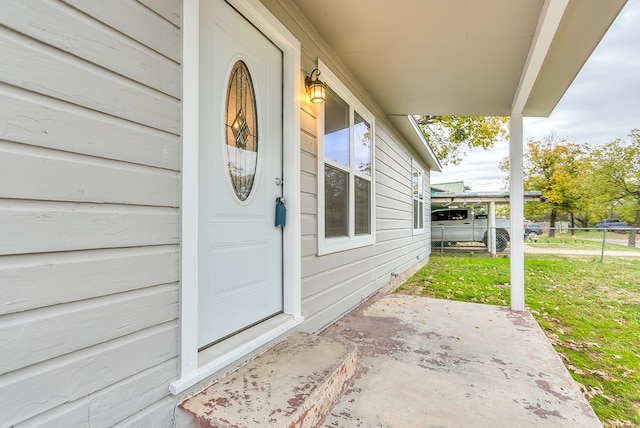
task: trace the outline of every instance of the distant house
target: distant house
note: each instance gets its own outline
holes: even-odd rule
[[[587,2],[577,0],[510,2],[491,0],[378,2],[275,0],[80,0],[48,1],[3,0],[0,4],[0,372],[0,426],[172,426],[175,403],[293,330],[319,331],[391,281],[394,274],[407,275],[421,267],[430,256],[429,217],[430,172],[441,167],[409,114],[443,114],[512,115],[512,144],[522,138],[522,116],[549,114],[616,16],[625,1]],[[326,84],[326,103],[311,103],[305,78]]]
[[[456,181],[458,182],[442,183],[432,183],[430,191],[431,195],[435,194],[436,192],[453,193],[463,193],[465,190],[465,186],[463,181]]]

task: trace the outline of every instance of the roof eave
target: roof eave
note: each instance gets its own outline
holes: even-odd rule
[[[393,123],[402,135],[408,142],[418,155],[422,161],[426,163],[432,171],[442,172],[442,166],[435,153],[425,138],[413,116],[389,116]]]

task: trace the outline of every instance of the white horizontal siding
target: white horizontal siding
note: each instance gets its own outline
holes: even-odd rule
[[[166,385],[175,380],[179,362],[177,357],[139,373],[107,388],[89,396],[89,427],[110,427],[123,420],[125,415],[134,415],[166,397],[167,395]],[[173,403],[167,403],[167,409],[170,413],[174,407]],[[171,421],[169,416],[165,421]],[[145,425],[155,427],[158,425]]]
[[[0,415],[0,426],[11,425],[56,407],[64,403],[74,401],[93,393],[175,357],[177,348],[178,330],[176,322],[170,322],[105,343],[32,366],[25,369],[0,376],[0,408],[4,410]]]
[[[90,249],[177,244],[179,239],[179,210],[174,208],[66,203],[54,203],[0,199],[0,222],[3,226],[3,238],[0,244],[0,255],[19,254]]]
[[[113,428],[136,428],[143,427],[166,428],[176,428],[174,421],[174,415],[176,402],[175,397],[167,397],[146,408],[123,421],[113,426]]]
[[[415,269],[416,264],[419,263],[413,255],[408,255],[403,257],[395,259],[384,265],[382,269],[378,269],[379,273],[376,279],[371,282],[362,281],[362,279],[370,280],[373,276],[364,276],[356,279],[355,290],[351,294],[346,294],[347,290],[340,288],[334,289],[303,302],[303,309],[311,314],[307,316],[303,329],[310,332],[317,331],[322,329],[353,308],[390,281],[392,272],[396,274],[403,273]],[[337,292],[342,298],[338,300],[334,299]]]
[[[31,146],[0,141],[0,196],[8,198],[73,202],[85,202],[163,206],[175,207],[179,205],[179,176],[177,172],[116,161]]]
[[[317,112],[318,106],[305,105],[303,102],[301,105],[300,123],[302,136],[301,139],[301,149],[313,154],[317,154],[315,142],[318,134],[317,121]],[[302,75],[302,81],[306,78]]]
[[[15,424],[13,428],[42,428],[59,427],[90,428],[89,421],[89,401],[87,396],[82,398],[62,405],[33,417],[27,420]]]
[[[42,43],[13,32],[6,28],[0,27],[0,55],[4,60],[0,62],[0,81],[25,89],[118,117],[124,118],[161,130],[176,134],[180,133],[180,100],[113,73],[108,73],[102,68],[66,53],[54,50]]]
[[[379,231],[376,237],[378,242],[383,242],[390,241],[407,238],[412,238],[413,234],[411,229],[403,229],[401,230],[383,230]]]
[[[335,304],[338,300],[334,298],[338,295],[342,297],[357,293],[368,285],[375,281],[377,275],[372,271],[362,271],[358,270],[356,275],[356,268],[350,270],[349,276],[345,277],[344,281],[332,283],[332,287],[321,286],[322,290],[317,293],[313,294],[311,298],[303,298],[302,303],[304,312],[310,314],[315,314],[322,311],[328,306]],[[304,284],[304,288],[312,287],[313,280],[309,281],[305,279]]]
[[[71,7],[63,3],[38,0],[3,0],[0,4],[0,24],[12,29],[17,32],[93,63],[109,69],[114,72],[170,95],[176,98],[180,96],[180,75],[178,63],[139,43],[132,40],[127,36]],[[50,25],[53,21],[57,25]]]
[[[301,212],[304,216],[304,214],[317,215],[317,192],[313,194],[309,193],[301,193]]]
[[[180,145],[178,136],[139,125],[127,120],[83,108],[69,103],[0,83],[0,104],[6,108],[7,114],[0,114],[0,127],[3,131],[2,138],[8,141],[55,149],[63,151],[84,154],[102,158],[117,160],[175,170],[179,170],[180,158]]]
[[[407,222],[400,220],[380,219],[376,219],[376,230],[399,230],[406,229],[412,225]]]
[[[179,281],[179,253],[177,245],[171,246],[145,247],[83,251],[67,251],[59,253],[51,253],[4,256],[0,265],[0,282],[2,286],[2,301],[0,301],[0,314],[12,313],[70,302],[74,302]]]
[[[318,245],[316,236],[312,235],[302,236],[301,243],[301,250],[303,270],[302,276],[305,277],[306,273],[306,265],[308,260],[318,258],[317,253]]]
[[[379,148],[376,152],[376,172],[385,177],[383,180],[388,186],[397,187],[401,186],[404,189],[410,186],[411,182],[407,182],[407,178],[410,178],[411,164],[398,161],[397,154],[390,150],[385,150],[385,148]],[[387,153],[388,151],[392,153]]]
[[[315,155],[310,153],[303,150],[301,153],[301,172],[302,172],[310,177],[316,177],[317,173],[317,159]],[[308,189],[314,193],[317,191],[317,187],[312,189]]]
[[[391,208],[385,207],[380,204],[379,203],[376,209],[376,218],[382,220],[382,219],[401,220],[408,222],[412,221],[412,212],[408,209],[412,206],[408,204],[399,205],[401,204],[397,203],[395,208]]]
[[[300,221],[302,234],[304,236],[317,236],[318,226],[317,216],[308,214],[303,214]]]
[[[395,199],[387,197],[383,195],[378,194],[380,201],[377,200],[377,209],[383,209],[389,211],[393,210],[397,210],[404,213],[405,212],[412,213],[412,202],[409,195],[404,195],[404,191],[402,200]]]
[[[174,12],[167,12],[172,21],[167,20],[155,11],[136,1],[126,0],[62,0],[66,3],[89,15],[135,40],[177,62],[180,62],[181,33],[178,25],[180,21]],[[166,5],[156,10],[179,11],[181,7],[181,1],[165,1]]]
[[[375,246],[365,246],[353,250],[333,253],[319,257],[317,256],[304,258],[304,272],[303,277],[313,276],[323,272],[327,272],[349,266],[375,254]],[[303,288],[303,294],[306,292]]]
[[[311,192],[317,192],[315,142],[311,137],[307,137],[307,143],[301,150],[302,173],[301,178],[302,221],[303,277],[303,313],[308,321],[304,328],[310,331],[323,327],[392,279],[391,274],[400,274],[426,258],[429,250],[424,234],[413,236],[411,172],[412,155],[390,135],[380,123],[376,131],[375,167],[376,219],[376,245],[321,256],[317,256],[317,234],[316,199]],[[307,124],[310,129],[314,126]]]
[[[89,0],[73,1],[8,0],[0,3],[0,128],[0,277],[3,286],[0,307],[0,426],[37,426],[110,427],[168,398],[168,384],[178,377],[179,235],[181,142],[180,1]]]
[[[313,332],[321,330],[354,308],[382,287],[387,281],[379,280],[381,281],[373,282],[367,284],[353,293],[347,295],[340,293],[341,299],[328,298],[326,304],[322,305],[317,311],[311,312],[309,307],[310,315],[305,316],[305,322],[302,327],[302,331]]]
[[[407,202],[411,196],[408,192],[410,191],[408,186],[404,189],[400,188],[396,185],[394,186],[395,183],[391,181],[385,181],[387,182],[382,181],[376,183],[376,194],[391,201],[391,207],[400,206],[405,206]]]
[[[360,255],[347,262],[341,264],[335,263],[331,269],[323,269],[314,274],[307,275],[304,279],[303,300],[312,301],[317,293],[326,293],[330,288],[326,284],[334,284],[332,288],[338,288],[341,292],[349,290],[350,282],[357,278],[361,277],[364,273],[374,275],[375,279],[383,276],[382,272],[387,273],[393,271],[394,264],[400,259],[409,258],[414,259],[425,251],[423,242],[409,242],[405,239],[397,239],[378,244],[367,253],[363,251]],[[322,261],[318,260],[316,264],[309,262],[316,269]]]
[[[131,333],[176,319],[178,315],[178,286],[174,283],[122,293],[88,301],[76,302],[44,308],[39,310],[8,315],[0,318],[0,346],[3,350],[4,356],[0,361],[0,373],[6,373],[64,355],[127,335]],[[38,348],[29,348],[34,343],[38,343]],[[60,336],[59,332],[64,332],[64,337]]]
[[[311,195],[315,195],[317,190],[317,180],[316,176],[303,171],[300,175],[300,188],[301,192]]]
[[[122,421],[125,416],[132,415],[145,410],[150,406],[167,396],[166,391],[166,384],[175,379],[179,359],[173,358],[114,384],[106,388],[70,403],[66,403],[17,425],[16,428],[83,427],[99,428],[104,427],[111,427]],[[165,404],[170,414],[173,407],[172,403]],[[166,422],[171,420],[170,415],[164,418]],[[162,425],[138,425],[158,427]]]
[[[175,1],[157,0],[137,0],[146,6],[165,19],[170,22],[177,27],[181,27],[181,6],[180,2]]]

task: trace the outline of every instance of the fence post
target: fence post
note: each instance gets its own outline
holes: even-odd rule
[[[605,226],[603,229],[603,235],[601,253],[600,261],[602,264],[604,259],[605,245],[606,241],[607,229]]]
[[[444,226],[441,226],[441,231],[440,248],[440,256],[443,257],[444,239],[443,241],[444,235]]]

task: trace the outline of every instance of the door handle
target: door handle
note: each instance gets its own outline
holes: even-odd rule
[[[286,222],[286,214],[285,199],[282,197],[277,197],[275,201],[276,202],[275,209],[275,227],[284,227]]]

